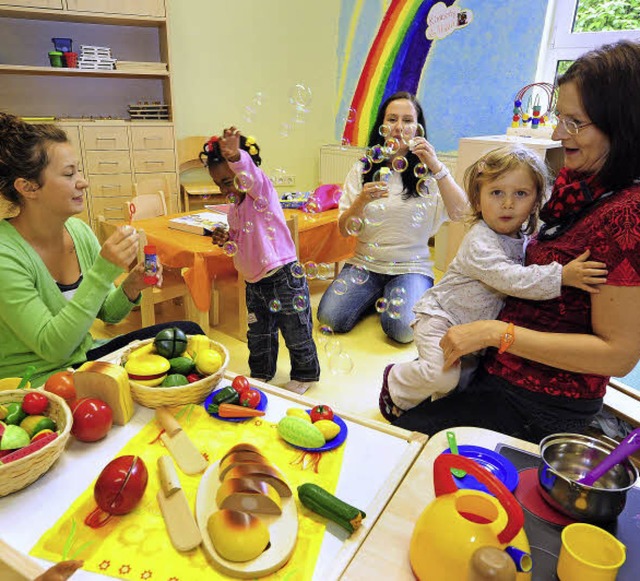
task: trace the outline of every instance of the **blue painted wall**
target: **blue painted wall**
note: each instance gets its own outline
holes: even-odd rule
[[[459,138],[469,136],[503,134],[510,123],[514,96],[523,86],[533,82],[543,31],[547,0],[461,0],[455,6],[473,11],[473,23],[434,43],[424,68],[418,95],[426,114],[429,139],[439,151],[457,151]],[[343,0],[339,24],[338,63],[338,90],[343,67],[346,66],[344,89],[339,98],[336,126],[336,139],[342,134],[344,119],[368,51],[388,5],[386,0]],[[345,53],[348,48],[347,40],[353,12],[361,4],[362,8],[348,58]]]

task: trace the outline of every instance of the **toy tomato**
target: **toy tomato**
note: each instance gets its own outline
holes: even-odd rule
[[[70,432],[79,440],[85,442],[93,442],[102,439],[112,427],[113,415],[111,408],[102,400],[91,398],[84,398],[77,401],[73,408],[73,424]]]
[[[240,398],[239,402],[241,406],[249,407],[255,409],[258,405],[260,401],[261,397],[260,393],[252,388],[248,388],[240,393]]]
[[[48,406],[48,398],[40,392],[29,392],[24,396],[22,403],[22,408],[25,413],[31,415],[40,415],[44,413]]]
[[[250,388],[250,384],[248,380],[245,376],[237,375],[233,380],[231,385],[240,395],[244,391]]]
[[[329,406],[325,405],[318,405],[313,407],[310,413],[311,420],[314,422],[321,420],[333,420],[334,414],[332,410]]]
[[[70,405],[77,396],[74,383],[73,373],[66,371],[62,371],[54,374],[49,377],[44,385],[44,390],[55,394],[63,398]]]

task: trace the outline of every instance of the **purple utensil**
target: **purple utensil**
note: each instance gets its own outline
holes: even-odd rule
[[[640,449],[640,428],[637,428],[625,437],[622,441],[602,462],[595,467],[577,482],[584,485],[591,486],[602,476],[613,467],[622,462],[628,457]]]

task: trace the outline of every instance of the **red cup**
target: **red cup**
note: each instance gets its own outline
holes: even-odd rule
[[[63,54],[65,61],[66,67],[69,68],[77,68],[78,54],[79,53],[73,52],[64,52]]]

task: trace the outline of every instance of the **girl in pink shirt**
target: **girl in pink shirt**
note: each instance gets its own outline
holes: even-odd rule
[[[291,381],[284,387],[302,394],[319,379],[320,369],[316,348],[312,335],[313,326],[308,285],[301,269],[296,268],[297,262],[296,250],[283,213],[277,193],[270,180],[259,167],[261,160],[258,146],[252,138],[246,138],[234,127],[224,129],[222,137],[214,136],[205,144],[201,157],[214,181],[231,205],[228,217],[229,229],[217,228],[212,232],[213,243],[223,246],[229,255],[233,255],[234,265],[246,280],[246,298],[248,313],[248,330],[249,364],[252,378],[268,381],[275,377],[280,330],[290,353],[291,367]]]

